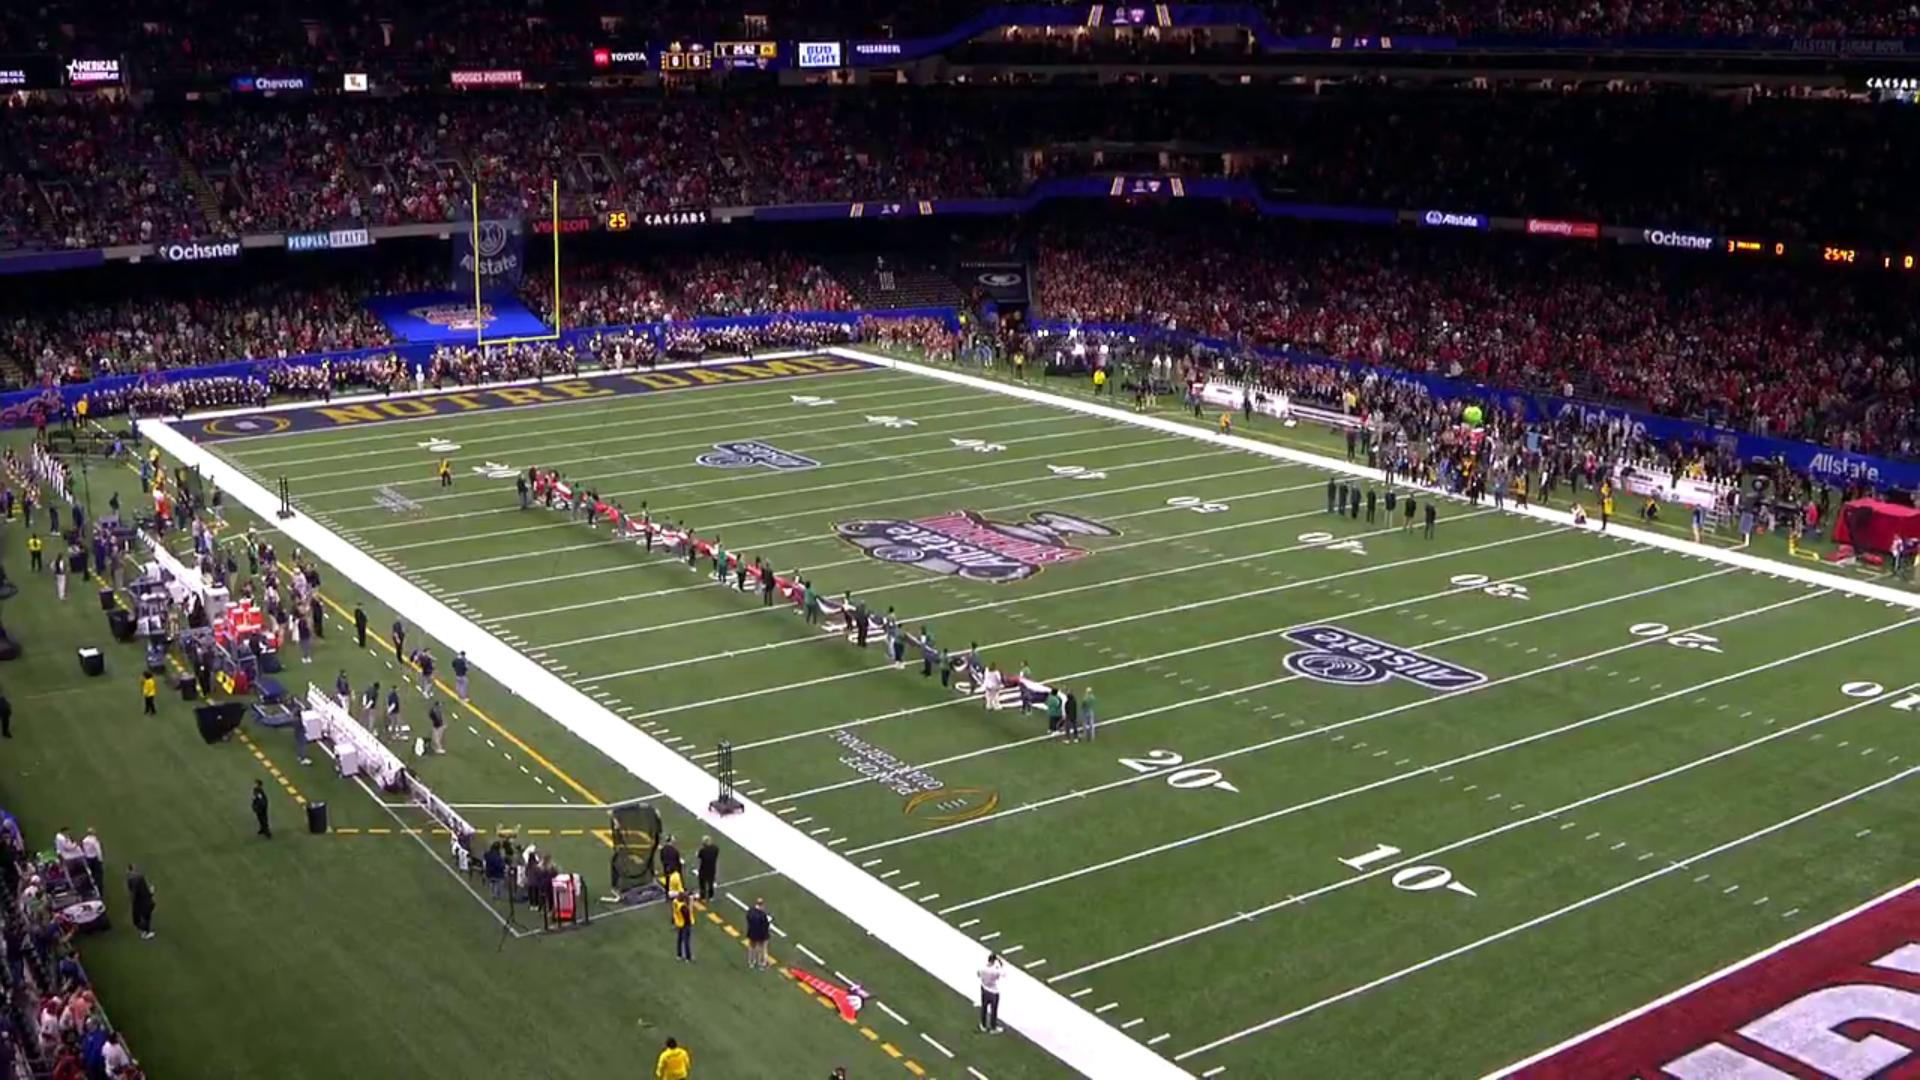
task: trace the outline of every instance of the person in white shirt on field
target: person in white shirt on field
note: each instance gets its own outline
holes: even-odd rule
[[[1000,998],[1000,981],[1004,972],[1002,958],[996,953],[990,953],[985,964],[977,973],[980,985],[979,1016],[979,1029],[986,1033],[997,1033],[1003,1030],[998,1020],[998,1013]]]
[[[982,681],[983,692],[985,700],[985,708],[989,711],[997,711],[1001,708],[1000,697],[1003,684],[1003,677],[996,666],[988,666]]]

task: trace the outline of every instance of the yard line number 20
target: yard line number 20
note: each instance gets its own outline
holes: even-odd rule
[[[1185,760],[1182,754],[1171,750],[1156,748],[1139,757],[1122,757],[1117,760],[1124,767],[1141,774],[1152,774],[1162,770],[1175,770],[1164,774],[1169,786],[1185,790],[1212,788],[1237,793],[1239,789],[1225,779],[1219,770],[1207,767],[1194,767],[1178,768]]]

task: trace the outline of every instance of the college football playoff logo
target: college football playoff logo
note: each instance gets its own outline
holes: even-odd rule
[[[997,522],[975,511],[958,510],[919,519],[871,519],[835,524],[835,533],[873,558],[976,581],[1003,583],[1031,577],[1047,566],[1078,560],[1091,552],[1068,541],[1070,537],[1113,537],[1119,532],[1098,522],[1048,510],[1031,514],[1025,522]]]

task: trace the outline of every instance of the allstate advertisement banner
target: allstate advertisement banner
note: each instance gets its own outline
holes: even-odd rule
[[[452,279],[449,287],[470,294],[475,286],[476,274],[481,292],[510,291],[518,288],[524,273],[525,225],[519,218],[484,219],[452,236]]]
[[[387,326],[397,339],[409,343],[472,342],[480,330],[488,338],[539,336],[549,332],[549,328],[517,299],[510,295],[491,295],[484,298],[477,318],[471,290],[464,292],[402,294],[372,298],[366,301],[366,307]]]

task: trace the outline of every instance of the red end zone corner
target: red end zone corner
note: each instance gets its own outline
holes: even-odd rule
[[[1894,1080],[1920,1077],[1920,883],[1919,879],[1636,1010],[1495,1074],[1522,1080],[1550,1078],[1716,1080]]]

